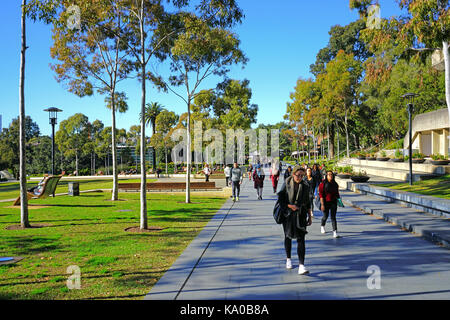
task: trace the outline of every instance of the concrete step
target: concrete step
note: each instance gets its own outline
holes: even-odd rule
[[[371,196],[355,193],[348,191],[340,191],[344,203],[360,209],[366,214],[373,215],[390,223],[396,225],[405,230],[420,236],[434,243],[450,248],[450,219],[437,216],[407,207],[394,203],[389,203]]]

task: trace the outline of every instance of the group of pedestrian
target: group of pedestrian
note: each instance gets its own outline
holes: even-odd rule
[[[334,238],[338,238],[336,217],[338,202],[340,200],[339,187],[335,180],[333,172],[315,164],[312,168],[296,165],[291,171],[289,167],[286,172],[290,171],[290,175],[285,173],[285,181],[278,195],[278,201],[283,210],[284,221],[282,222],[285,237],[284,242],[284,246],[286,254],[286,268],[292,269],[291,251],[293,238],[297,240],[297,253],[299,261],[299,274],[306,274],[309,272],[304,265],[305,259],[305,235],[308,233],[306,228],[312,224],[314,205],[314,199],[320,200],[320,210],[324,213],[321,222],[321,234],[326,233],[325,228],[326,222],[329,216],[331,217]],[[327,173],[323,179],[321,168]]]

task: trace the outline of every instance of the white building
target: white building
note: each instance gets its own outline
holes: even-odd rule
[[[412,146],[413,152],[419,152],[427,156],[434,154],[439,154],[449,157],[449,119],[448,108],[438,110],[417,115],[413,120],[412,125]],[[409,130],[404,139],[404,146],[405,150],[409,148]]]

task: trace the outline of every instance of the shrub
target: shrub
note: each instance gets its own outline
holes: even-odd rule
[[[425,155],[418,152],[414,153],[413,152],[412,158],[415,159],[424,159],[425,157]]]
[[[431,158],[434,160],[445,160],[445,159],[444,155],[438,154],[435,154],[431,155]]]

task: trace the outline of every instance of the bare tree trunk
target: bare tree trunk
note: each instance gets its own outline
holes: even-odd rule
[[[147,229],[148,227],[147,211],[146,188],[146,177],[145,154],[145,148],[146,144],[145,137],[145,120],[144,113],[145,115],[146,92],[146,62],[145,55],[144,20],[144,0],[141,0],[140,17],[141,58],[141,90],[142,88],[141,97],[141,142],[140,146],[141,178],[140,203],[140,229]]]
[[[168,177],[168,159],[167,152],[167,148],[165,145],[165,165],[166,177]]]
[[[113,182],[112,197],[111,201],[117,201],[118,199],[118,177],[117,166],[116,145],[116,125],[115,104],[115,92],[114,88],[111,92],[111,101],[112,123],[112,146],[111,144],[112,152]]]
[[[190,203],[191,202],[190,197],[190,182],[191,162],[191,138],[190,131],[191,133],[190,116],[190,103],[191,101],[189,96],[188,98],[188,105],[187,126],[187,155],[186,159],[187,163],[186,182],[186,203]]]
[[[76,150],[76,155],[75,153],[76,157],[76,176],[80,175],[79,174],[79,170],[78,161],[79,163],[78,156],[78,150]]]
[[[346,148],[347,158],[351,157],[350,156],[349,147],[349,141],[348,124],[348,120],[347,111],[346,109],[345,115],[345,119],[344,124],[345,124],[346,140]]]
[[[339,161],[340,149],[339,133],[338,121],[337,123],[337,117],[335,120],[336,125],[337,141],[337,155]]]
[[[26,176],[26,153],[25,146],[26,142],[25,129],[25,96],[24,92],[25,88],[25,55],[27,47],[26,44],[26,17],[25,12],[26,0],[22,0],[22,14],[21,18],[22,30],[22,40],[20,70],[20,80],[19,89],[20,93],[19,100],[19,116],[20,128],[19,132],[20,142],[19,140],[20,148],[20,165],[19,165],[21,209],[21,225],[23,228],[27,228],[31,227],[29,223],[27,191]]]
[[[327,123],[327,137],[328,135],[327,139],[328,141],[327,140],[328,145],[326,146],[328,146],[328,150],[327,155],[328,160],[330,160],[330,133],[329,126]]]

